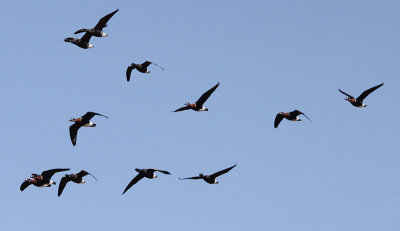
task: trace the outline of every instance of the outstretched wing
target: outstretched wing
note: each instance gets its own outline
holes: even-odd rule
[[[123,194],[131,187],[144,177],[143,175],[139,174],[133,179],[132,180],[126,187],[123,193],[121,194]]]
[[[87,112],[86,114],[82,116],[82,120],[88,120],[92,119],[95,115],[104,116],[102,117],[108,118],[108,117],[98,113],[92,112]]]
[[[78,173],[77,174],[78,177],[83,177],[87,175],[91,175],[97,182],[97,178],[91,174],[83,170],[82,170]]]
[[[87,32],[82,36],[81,41],[82,42],[83,42],[89,43],[89,39],[90,40],[92,36],[93,35]]]
[[[183,107],[182,107],[172,112],[177,112],[187,110],[191,108],[189,106],[185,106]]]
[[[380,84],[365,91],[356,99],[362,101],[368,96],[368,95],[383,85],[385,84],[383,83]]]
[[[152,169],[150,170],[161,172],[161,173],[171,175],[171,173],[167,171],[163,170],[156,169]]]
[[[212,178],[215,178],[228,172],[233,168],[237,165],[236,164],[234,165],[233,166],[228,168],[215,173],[209,176]]]
[[[68,168],[66,169],[52,169],[45,171],[44,170],[41,174],[43,178],[51,179],[51,178],[55,173],[65,171],[71,170]]]
[[[202,106],[207,100],[220,84],[219,81],[214,87],[210,89],[201,96],[196,102],[196,106],[198,107],[202,107]]]
[[[58,195],[59,197],[62,193],[65,187],[68,182],[69,181],[67,177],[62,177],[58,188]]]
[[[126,71],[126,75],[128,83],[130,80],[132,70],[135,69],[135,66],[132,65],[128,66],[128,67]]]
[[[74,146],[76,145],[76,141],[78,129],[82,126],[81,125],[80,123],[74,123],[74,124],[70,126],[69,130],[70,134],[70,138],[73,145]]]
[[[277,128],[284,117],[282,114],[278,113],[275,118],[274,124],[274,128]]]
[[[26,180],[21,184],[20,189],[20,191],[22,191],[30,185],[32,184],[30,181]]]
[[[153,63],[149,61],[145,61],[145,62],[141,64],[141,66],[146,68],[151,64]]]
[[[341,93],[347,96],[352,99],[354,99],[354,97],[345,92],[340,89],[338,89]]]
[[[294,116],[303,115],[311,122],[313,122],[309,119],[311,118],[309,118],[302,112],[298,110],[295,110],[289,113],[292,115],[293,113]]]
[[[117,12],[118,12],[119,9],[116,10],[100,19],[96,26],[93,28],[96,30],[101,30],[108,25],[107,24],[107,23],[112,16]]]
[[[202,177],[198,176],[194,176],[196,177],[181,178],[179,178],[180,180],[191,179],[202,179]]]

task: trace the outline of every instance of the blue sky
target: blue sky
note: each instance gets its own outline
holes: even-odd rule
[[[6,1],[0,9],[2,25],[0,99],[3,110],[0,123],[3,133],[0,143],[2,150],[0,165],[3,173],[3,186],[0,192],[0,230],[161,230],[360,230],[400,230],[398,215],[400,202],[398,139],[398,90],[400,86],[399,45],[400,2],[394,1],[212,1],[91,1],[78,3],[46,1]],[[53,168],[71,168],[70,174],[85,169],[98,178],[98,182],[88,176],[84,185],[68,184],[61,197],[57,198],[57,187],[45,188],[30,187],[20,193],[19,186],[26,177]],[[79,28],[95,26],[99,19],[118,8],[119,12],[110,20],[105,31],[110,37],[90,39],[95,48],[85,50],[63,40]],[[69,118],[81,116],[88,111],[98,112],[110,118],[94,117],[96,128],[83,128],[79,131],[76,148],[72,146],[68,135]],[[192,102],[218,82],[222,83],[207,102],[208,112],[171,112],[187,101]],[[170,171],[172,176],[160,174],[156,180],[143,179],[122,196],[123,189],[136,174],[134,168],[157,168]],[[365,100],[366,108],[356,108],[345,101],[338,88],[357,96],[365,90],[382,82],[386,84]],[[277,130],[272,127],[276,112],[300,109],[314,121],[297,122],[283,121]],[[179,181],[178,178],[212,173],[235,164],[237,168],[219,178],[220,184],[211,186],[202,181]],[[151,60],[167,70],[151,66],[149,75],[133,72],[131,82],[126,82],[125,71],[129,63]],[[58,173],[53,178],[58,184],[64,173]]]

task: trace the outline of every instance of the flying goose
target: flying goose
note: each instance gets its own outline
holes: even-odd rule
[[[97,125],[89,120],[96,116],[94,115],[104,116],[102,117],[108,118],[108,117],[98,113],[92,112],[87,112],[86,114],[79,118],[72,118],[68,121],[73,122],[74,122],[74,124],[70,126],[69,130],[70,134],[70,136],[73,146],[77,145],[76,144],[77,133],[79,128],[83,126],[86,127],[94,127]]]
[[[190,179],[194,179],[194,180],[198,179],[202,179],[206,182],[210,184],[216,184],[220,183],[215,179],[219,176],[224,174],[228,172],[233,168],[237,165],[236,164],[226,169],[222,170],[210,175],[204,175],[201,173],[200,172],[199,176],[184,178],[178,178],[181,180]]]
[[[285,112],[287,113],[281,112],[280,112],[276,115],[274,123],[274,127],[277,128],[281,121],[285,118],[288,120],[293,121],[300,121],[302,120],[298,118],[299,115],[303,115],[311,122],[312,122],[305,114],[300,111],[296,110],[295,110],[291,112]]]
[[[142,73],[150,73],[150,71],[146,68],[151,64],[158,66],[160,69],[165,70],[165,69],[155,63],[148,61],[143,62],[145,63],[139,64],[131,63],[131,65],[127,67],[126,74],[127,80],[129,83],[130,79],[132,70],[135,69]]]
[[[83,178],[84,176],[89,175],[90,175],[97,181],[96,177],[95,177],[91,174],[83,170],[82,169],[79,173],[75,174],[65,174],[65,176],[61,178],[61,181],[59,185],[58,191],[58,195],[59,197],[62,193],[66,185],[69,181],[71,181],[78,184],[82,184],[86,182],[85,181]]]
[[[119,9],[118,9],[110,13],[99,20],[99,21],[95,27],[90,29],[86,29],[84,28],[77,31],[73,34],[76,34],[84,32],[91,34],[92,36],[99,37],[106,37],[108,36],[103,30],[104,27],[107,27],[107,23],[109,20]]]
[[[359,97],[355,98],[347,93],[339,89],[340,92],[347,96],[349,96],[344,99],[350,102],[353,106],[358,107],[364,107],[368,106],[364,104],[363,101],[368,95],[383,85],[385,84],[383,83],[380,84],[367,90],[362,93]]]
[[[63,171],[67,171],[70,169],[68,168],[66,169],[52,169],[44,171],[39,175],[39,174],[32,173],[30,177],[33,179],[26,178],[20,187],[20,191],[24,191],[25,188],[32,184],[37,187],[50,187],[53,183],[55,186],[56,182],[52,181],[51,178],[55,173]]]
[[[70,42],[84,49],[92,48],[95,46],[89,43],[90,38],[91,40],[92,35],[90,33],[86,32],[82,37],[81,39],[70,37],[64,39],[65,42]]]
[[[122,194],[123,194],[130,188],[140,180],[145,177],[151,179],[157,178],[157,175],[153,173],[157,171],[166,174],[171,175],[170,172],[164,170],[154,169],[139,169],[137,168],[134,170],[138,172],[138,175],[133,179],[131,181],[126,187]]]
[[[172,112],[177,112],[186,110],[191,109],[195,111],[208,111],[208,108],[205,108],[203,105],[207,100],[220,84],[219,81],[214,87],[210,89],[201,96],[195,103],[191,104],[187,102],[185,104],[186,106],[180,108]]]

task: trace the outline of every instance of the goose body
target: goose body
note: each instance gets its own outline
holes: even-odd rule
[[[64,178],[63,176],[59,185],[58,191],[58,195],[59,197],[62,193],[66,185],[69,181],[71,181],[78,184],[84,184],[85,182],[86,181],[82,178],[87,175],[91,175],[95,180],[97,180],[93,175],[83,170],[82,169],[79,173],[73,174],[65,174]]]
[[[290,121],[301,121],[301,119],[297,117],[300,115],[304,115],[310,122],[312,122],[303,112],[296,110],[295,110],[291,112],[279,112],[276,116],[274,122],[274,128],[276,128],[278,127],[280,123],[284,118]]]
[[[135,171],[139,172],[138,173],[135,178],[130,181],[130,182],[126,187],[122,194],[123,194],[127,191],[135,184],[139,181],[144,178],[152,179],[157,178],[157,175],[155,173],[156,171],[160,172],[164,174],[170,175],[170,172],[164,170],[154,169],[140,169],[136,168]]]
[[[20,187],[20,191],[24,191],[28,186],[32,184],[33,185],[37,187],[49,187],[54,184],[54,185],[57,183],[50,179],[55,173],[63,171],[67,171],[70,169],[51,169],[49,170],[43,171],[40,175],[35,173],[31,174],[31,176],[29,176],[33,179],[26,178]]]
[[[368,106],[364,104],[363,101],[368,95],[380,87],[384,85],[384,83],[382,83],[369,89],[364,91],[360,96],[356,98],[343,91],[340,88],[339,90],[341,93],[347,96],[345,99],[345,100],[350,102],[353,106],[358,107],[364,107]]]
[[[69,130],[70,134],[71,141],[74,147],[76,144],[77,133],[80,127],[94,127],[97,125],[89,120],[96,116],[94,115],[104,116],[102,117],[108,118],[108,117],[98,113],[92,112],[87,112],[86,114],[79,118],[72,118],[68,121],[73,122],[74,122],[74,124],[70,126]]]
[[[202,94],[202,96],[194,103],[189,103],[187,102],[184,104],[185,106],[178,109],[172,112],[177,112],[192,109],[190,110],[199,111],[208,111],[208,108],[205,107],[204,104],[211,95],[218,87],[220,85],[219,81],[217,84],[206,92]]]
[[[85,32],[91,35],[91,36],[100,37],[106,37],[108,36],[103,30],[104,27],[107,27],[107,23],[110,19],[119,9],[116,10],[101,18],[94,28],[88,29],[85,28],[77,30],[74,34]]]
[[[228,168],[222,170],[210,175],[205,175],[201,173],[197,176],[185,178],[179,178],[180,180],[191,179],[193,180],[202,179],[209,184],[216,184],[220,183],[215,179],[218,177],[228,172],[236,166],[236,164]]]

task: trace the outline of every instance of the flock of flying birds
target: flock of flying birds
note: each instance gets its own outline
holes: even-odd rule
[[[107,23],[114,14],[118,12],[118,9],[100,19],[94,28],[88,29],[83,28],[78,30],[74,34],[85,32],[81,39],[69,37],[64,39],[65,42],[70,42],[84,49],[95,47],[88,42],[92,36],[99,37],[105,37],[109,36],[103,30]],[[50,180],[55,173],[70,170],[68,169],[50,169],[38,174],[33,173],[30,178],[26,178],[20,187],[21,192],[30,185],[41,187],[49,187],[57,182]],[[107,116],[94,112],[89,112],[78,118],[73,118],[69,120],[75,123],[70,126],[69,130],[71,142],[75,147],[78,130],[82,127],[94,127],[97,125],[90,121],[96,115],[108,118]],[[201,95],[199,99],[193,103],[186,102],[184,107],[172,111],[177,112],[191,109],[195,111],[208,111],[204,104],[220,84],[219,81],[216,85]],[[131,180],[122,193],[123,194],[139,181],[144,178],[152,179],[157,178],[156,172],[160,172],[164,174],[171,175],[168,171],[156,169],[141,169],[135,168],[138,174]],[[83,176],[90,175],[97,180],[93,175],[83,170],[75,174],[66,174],[61,179],[58,190],[58,196],[61,195],[66,185],[70,181],[79,184],[85,183]],[[347,96],[345,100],[349,101],[354,107],[367,107],[363,102],[368,95],[383,85],[384,83],[378,85],[364,91],[361,95],[356,98],[345,92],[339,89],[340,92]],[[284,118],[290,121],[301,121],[298,115],[303,115],[311,122],[312,122],[304,113],[298,110],[288,112],[280,112],[275,116],[274,125],[276,129]],[[209,175],[205,175],[201,173],[197,176],[185,178],[178,178],[181,180],[190,179],[194,180],[201,179],[210,184],[219,184],[216,178],[228,172],[237,165],[233,166]],[[149,61],[139,64],[132,63],[126,70],[126,77],[128,82],[130,81],[131,73],[134,69],[142,73],[151,73],[147,68],[150,64],[154,64],[163,70],[165,69],[156,64]]]

